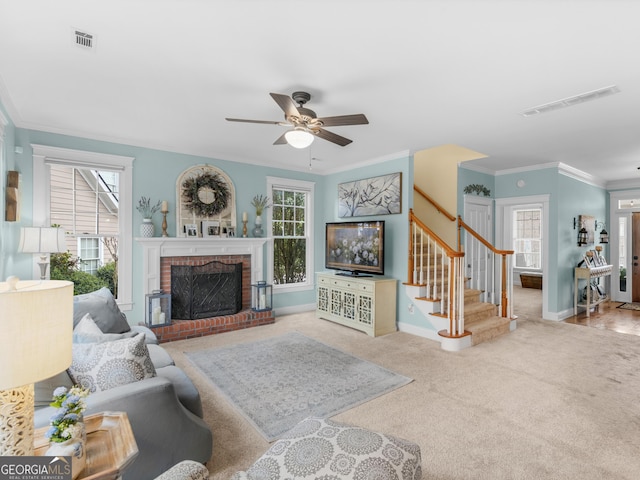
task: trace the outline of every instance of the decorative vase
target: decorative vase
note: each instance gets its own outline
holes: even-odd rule
[[[140,233],[141,237],[153,237],[155,229],[153,224],[151,218],[145,218],[144,217],[143,222],[140,226]]]
[[[257,215],[255,221],[255,226],[253,230],[253,236],[256,237],[261,237],[263,234],[262,224],[262,220],[261,215]]]
[[[86,463],[86,442],[81,438],[72,438],[64,442],[51,442],[49,447],[45,454],[48,456],[56,456],[60,457],[65,456],[70,456],[72,461],[71,466],[72,479],[76,479],[85,467]]]

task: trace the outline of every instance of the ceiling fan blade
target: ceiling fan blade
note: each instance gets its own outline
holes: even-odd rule
[[[369,124],[368,120],[364,114],[355,114],[351,115],[347,115],[327,117],[318,118],[317,121],[322,122],[323,126],[339,126],[352,125]]]
[[[272,97],[285,113],[286,117],[295,116],[300,116],[299,112],[296,106],[291,97],[281,94],[273,93],[269,93]]]
[[[285,134],[283,134],[272,144],[275,145],[281,145],[286,144],[288,143],[285,137]]]
[[[314,130],[315,135],[323,139],[331,142],[336,144],[340,146],[345,146],[353,142],[351,140],[346,138],[329,131],[323,129]]]
[[[245,119],[229,118],[225,118],[227,121],[234,122],[254,123],[263,124],[284,125],[288,125],[290,124],[284,122],[278,121],[269,121],[255,120]]]

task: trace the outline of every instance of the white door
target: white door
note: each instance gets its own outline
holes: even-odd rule
[[[494,291],[493,272],[491,268],[487,269],[487,262],[490,257],[486,247],[473,236],[465,233],[464,241],[465,261],[465,274],[469,281],[469,288],[483,291],[482,301],[496,303],[497,297]],[[464,222],[468,225],[483,238],[493,245],[493,200],[489,198],[465,195],[464,204]]]

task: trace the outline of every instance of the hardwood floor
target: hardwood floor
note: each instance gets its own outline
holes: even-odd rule
[[[640,336],[640,311],[629,310],[618,308],[623,303],[611,301],[602,303],[587,317],[584,309],[579,309],[579,314],[566,319],[565,322],[594,328],[607,329],[626,334]],[[520,318],[541,318],[542,314],[542,291],[535,289],[514,287],[514,313]]]

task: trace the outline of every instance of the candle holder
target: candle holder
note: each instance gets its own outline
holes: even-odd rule
[[[248,220],[244,220],[243,218],[242,222],[243,224],[242,237],[245,238],[247,237],[247,226]]]
[[[162,210],[161,213],[163,214],[162,229],[162,237],[168,237],[167,226],[167,222],[166,218],[168,211],[169,210]]]

